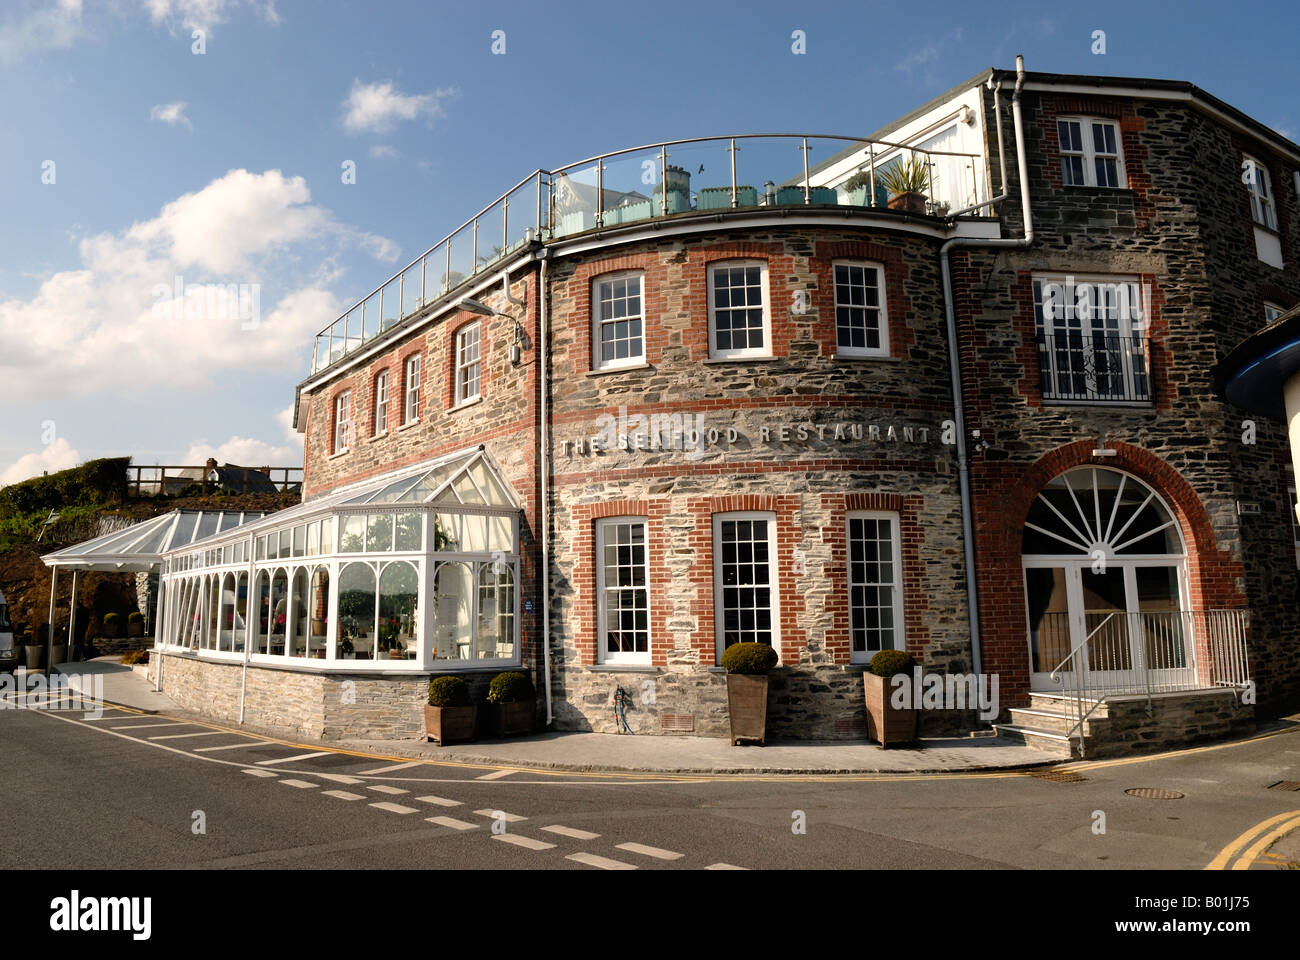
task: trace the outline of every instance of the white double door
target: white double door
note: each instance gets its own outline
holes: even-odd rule
[[[1052,679],[1051,672],[1063,664],[1073,651],[1079,651],[1063,672],[1065,689],[1078,689],[1080,685],[1116,691],[1190,685],[1195,675],[1190,619],[1181,612],[1187,609],[1185,561],[1168,558],[1100,562],[1089,559],[1024,558],[1024,572],[1032,691],[1059,692],[1063,684]]]

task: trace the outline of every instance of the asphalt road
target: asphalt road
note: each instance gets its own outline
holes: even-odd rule
[[[1022,773],[805,778],[595,776],[439,763],[408,763],[308,749],[158,716],[108,709],[101,720],[87,721],[80,712],[0,709],[0,866],[6,869],[269,868],[501,869],[900,868],[1203,868],[1244,832],[1284,813],[1300,813],[1300,793],[1267,788],[1279,781],[1300,781],[1300,732],[1139,761],[1071,765],[1081,779],[1061,783]],[[1124,794],[1136,786],[1178,791],[1182,799],[1147,799]],[[1255,870],[1280,866],[1259,858]]]

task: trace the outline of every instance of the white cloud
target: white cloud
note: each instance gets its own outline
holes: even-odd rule
[[[291,404],[274,415],[275,427],[281,432],[280,443],[268,442],[256,439],[234,436],[219,444],[213,444],[205,440],[193,442],[181,463],[187,464],[202,464],[211,456],[219,462],[251,467],[270,466],[300,466],[303,461],[302,436],[292,426],[293,408]]]
[[[313,204],[304,180],[273,170],[259,174],[237,169],[165,205],[156,218],[136,223],[120,233],[89,236],[79,242],[80,266],[48,275],[32,297],[0,302],[0,407],[58,382],[61,390],[83,394],[128,383],[133,391],[156,384],[191,389],[219,382],[231,384],[242,374],[269,371],[293,375],[304,372],[313,335],[341,312],[342,306],[328,289],[332,256],[345,247],[395,257],[397,246],[385,238],[359,232],[337,223],[327,209]],[[270,298],[262,288],[261,275],[298,277],[297,286]],[[223,295],[242,310],[214,311],[221,303]],[[183,284],[183,300],[173,299],[177,283]],[[301,261],[319,254],[315,268]]]
[[[280,19],[273,0],[142,0],[143,6],[155,24],[166,24],[173,29],[178,26],[187,31],[199,30],[210,31],[212,27],[226,21],[233,10],[238,7],[247,7],[259,13],[272,25],[278,25]]]
[[[54,442],[45,446],[42,450],[22,456],[12,465],[0,473],[0,485],[12,484],[39,475],[44,471],[54,472],[78,465],[81,461],[81,457],[77,450],[72,448],[65,438],[59,436]]]
[[[428,94],[403,94],[391,82],[364,84],[354,79],[352,90],[342,105],[344,111],[343,126],[350,133],[370,132],[383,133],[392,129],[398,122],[413,120],[421,117],[430,118],[445,116],[442,101],[457,94],[456,88],[439,88]]]
[[[395,158],[399,156],[399,152],[392,145],[373,145],[370,149],[370,156],[373,158]]]
[[[50,50],[58,50],[71,48],[82,33],[82,0],[58,0],[46,6],[28,10],[25,14],[10,18],[6,23],[0,23],[0,62],[17,62],[30,55]]]
[[[933,66],[949,46],[955,43],[960,43],[964,34],[960,27],[945,36],[926,44],[897,63],[894,68],[897,71],[904,72],[911,76],[918,70],[922,71],[926,83],[933,83],[935,78]]]
[[[186,102],[175,102],[164,105],[154,105],[150,111],[150,119],[172,125],[183,125],[192,132],[193,126],[190,120],[185,114]]]

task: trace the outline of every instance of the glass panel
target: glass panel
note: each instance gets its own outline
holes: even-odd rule
[[[271,620],[268,652],[273,655],[284,655],[288,612],[288,580],[286,572],[282,569],[276,571],[273,577],[269,601],[271,613]]]
[[[435,577],[435,621],[433,634],[436,659],[466,660],[470,658],[472,637],[470,606],[472,601],[473,584],[469,565],[462,562],[445,562],[438,565]]]
[[[255,545],[256,549],[255,560],[260,561],[266,559],[266,536],[260,536],[256,538]]]
[[[1066,572],[1062,567],[1048,568],[1026,568],[1025,573],[1032,666],[1032,672],[1050,672],[1063,662],[1072,649],[1066,579]]]
[[[233,625],[233,649],[237,652],[244,652],[247,633],[248,601],[248,573],[240,573],[237,578],[235,596],[235,605]]]
[[[449,289],[455,287],[471,275],[473,268],[473,245],[472,224],[468,224],[460,230],[449,239],[450,247],[450,271],[444,273]],[[445,269],[446,264],[439,264]]]
[[[292,555],[295,557],[300,557],[304,555],[306,542],[306,529],[305,525],[297,525],[293,529]]]
[[[517,554],[517,548],[513,540],[513,518],[508,516],[491,516],[487,518],[488,528],[488,537],[487,550],[494,552],[498,551],[508,554]]]
[[[364,551],[366,520],[365,516],[357,514],[340,517],[341,533],[339,540],[339,553],[359,553]]]
[[[263,654],[268,652],[268,642],[269,632],[268,627],[270,612],[270,587],[268,574],[264,571],[257,572],[254,600],[258,612],[255,624],[254,644],[252,648],[252,652]]]
[[[426,297],[426,302],[431,302],[445,293],[445,286],[443,282],[446,261],[444,245],[441,244],[424,257],[424,277]]]
[[[422,549],[422,538],[424,513],[401,513],[396,516],[396,535],[395,550],[400,551],[418,551]]]
[[[307,646],[308,657],[320,659],[325,657],[327,645],[329,598],[329,572],[324,566],[316,568],[312,576],[311,587],[311,601],[309,609],[309,632]]]
[[[319,522],[313,522],[307,526],[307,544],[306,551],[308,556],[315,556],[319,554],[320,550],[320,526]]]
[[[195,540],[201,540],[217,532],[217,524],[219,520],[219,514],[209,512],[205,512],[200,516],[198,524],[198,529]]]
[[[1129,638],[1126,593],[1123,568],[1113,566],[1099,573],[1087,567],[1081,571],[1083,590],[1085,636],[1089,637],[1087,647],[1089,671],[1129,670],[1133,667]]]
[[[379,649],[382,656],[386,655],[388,659],[413,659],[417,658],[418,618],[418,576],[415,566],[405,560],[385,565],[380,579],[379,622]]]
[[[481,270],[498,260],[504,252],[504,239],[503,200],[499,200],[478,217],[477,246],[475,262],[475,271]]]
[[[399,285],[399,279],[394,279],[383,287],[381,303],[382,317],[380,331],[385,330],[399,322],[401,307]]]
[[[321,521],[321,554],[328,554],[332,553],[334,549],[334,532],[335,522],[334,518],[330,517]]]
[[[508,207],[508,218],[505,253],[509,254],[523,246],[530,235],[537,238],[538,194],[537,178],[533,177],[505,197]]]
[[[496,478],[495,471],[490,468],[485,460],[480,459],[468,470],[486,499],[487,505],[500,506],[512,506],[511,501]]]
[[[391,552],[393,548],[393,514],[372,514],[367,516],[366,552]]]
[[[291,553],[291,531],[286,529],[278,532],[279,540],[278,557],[282,559],[289,558]]]
[[[660,150],[652,148],[606,159],[603,175],[604,201],[605,208],[604,225],[608,226],[648,219],[652,214],[654,192],[661,179]]]
[[[402,298],[402,317],[406,317],[418,310],[422,304],[421,295],[421,286],[423,270],[421,261],[408,268],[403,275]]]
[[[375,659],[375,637],[376,583],[374,571],[369,564],[351,563],[344,567],[340,575],[338,603],[339,617],[339,658],[364,660]]]
[[[555,237],[570,235],[595,227],[596,199],[596,168],[594,164],[584,168],[576,168],[556,174],[553,178],[551,194],[552,211],[551,216]]]
[[[481,564],[479,578],[478,621],[476,635],[477,655],[479,659],[512,658],[514,653],[514,625],[515,617],[513,568],[507,563],[496,562]]]
[[[298,568],[294,575],[290,609],[290,626],[288,642],[288,655],[292,657],[305,657],[308,611],[308,582],[307,573],[304,568]]]
[[[227,573],[222,580],[219,621],[219,642],[218,649],[225,651],[230,651],[234,650],[233,642],[235,610],[235,582],[233,574]]]
[[[1157,567],[1136,567],[1135,572],[1139,620],[1146,666],[1150,669],[1180,669],[1188,666],[1187,647],[1180,610],[1180,600],[1178,568],[1170,566]]]
[[[463,473],[452,482],[452,487],[462,503],[483,505],[484,501],[477,491],[467,472]]]
[[[221,593],[219,581],[216,577],[210,577],[208,581],[208,600],[205,606],[204,644],[204,649],[213,650],[217,649],[218,627],[220,615]]]
[[[436,522],[439,534],[446,538],[445,545],[436,548],[457,552],[488,553],[487,518],[483,516],[456,514],[437,514]]]

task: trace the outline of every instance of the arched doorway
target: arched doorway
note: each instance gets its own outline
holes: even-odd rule
[[[1035,497],[1023,527],[1021,548],[1028,624],[1031,690],[1058,691],[1063,688],[1050,674],[1065,663],[1065,672],[1084,671],[1090,687],[1128,687],[1139,680],[1172,688],[1191,684],[1195,675],[1193,651],[1182,612],[1188,609],[1187,553],[1178,522],[1162,498],[1144,482],[1121,470],[1086,465],[1055,476]],[[1079,689],[1076,678],[1067,678],[1066,687]]]

